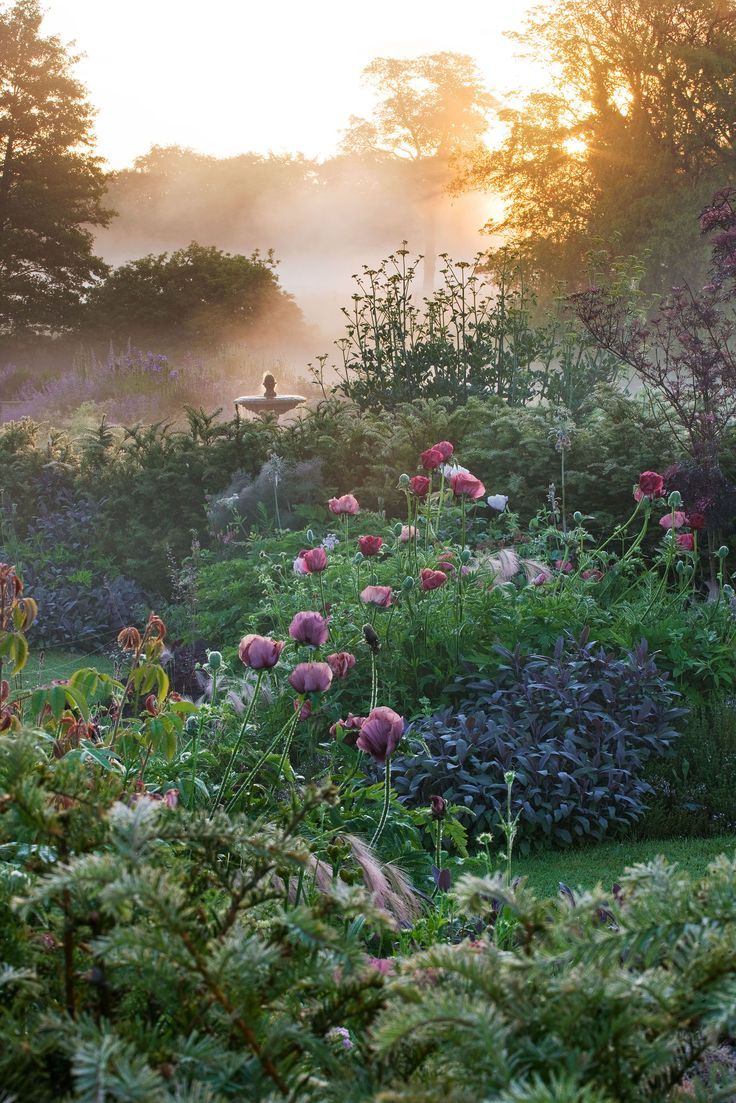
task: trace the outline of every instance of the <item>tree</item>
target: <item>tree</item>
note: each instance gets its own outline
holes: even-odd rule
[[[300,334],[303,326],[302,315],[292,298],[280,287],[272,254],[261,256],[257,251],[249,256],[228,253],[192,242],[187,248],[159,255],[149,255],[118,267],[89,294],[83,321],[84,329],[103,338],[149,345],[162,342],[168,345],[203,347],[224,340],[248,337],[257,338],[267,330],[268,337]]]
[[[105,185],[100,159],[93,154],[92,109],[87,101],[85,87],[71,75],[76,59],[56,37],[43,37],[40,28],[42,17],[37,0],[17,0],[13,7],[0,13],[0,333],[13,335],[23,331],[42,333],[57,332],[70,326],[75,307],[91,281],[105,271],[105,265],[92,253],[93,239],[89,226],[106,224],[112,214],[101,206]]]
[[[559,0],[536,7],[517,39],[528,54],[547,65],[549,84],[500,113],[508,128],[500,149],[486,150],[471,161],[461,180],[467,185],[495,188],[507,202],[505,217],[492,228],[526,243],[527,250],[547,276],[577,282],[585,253],[596,240],[616,238],[619,252],[641,254],[646,247],[654,253],[650,269],[668,269],[674,257],[681,259],[684,241],[695,243],[685,213],[704,205],[708,195],[734,164],[736,72],[736,11],[733,0]]]
[[[473,59],[465,55],[444,52],[410,59],[377,58],[364,69],[364,77],[373,84],[379,102],[371,120],[352,116],[343,141],[345,152],[404,158],[414,162],[417,168],[416,186],[426,207],[425,292],[433,290],[436,245],[434,239],[434,208],[438,196],[447,185],[453,160],[477,146],[488,126],[488,112],[496,101],[486,89]]]

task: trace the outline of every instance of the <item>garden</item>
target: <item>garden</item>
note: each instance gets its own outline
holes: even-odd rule
[[[225,404],[258,310],[303,339],[305,319],[278,281],[273,254],[234,255],[199,244],[92,273],[74,304],[25,274],[0,303],[44,302],[35,327],[36,367],[13,329],[17,361],[0,367],[0,385],[14,388],[15,416],[0,423],[0,1103],[667,1103],[736,1100],[736,188],[719,186],[697,215],[699,280],[657,290],[646,258],[620,250],[621,236],[578,258],[586,279],[550,292],[539,252],[508,241],[465,262],[442,253],[427,289],[427,260],[402,246],[355,277],[335,355],[320,355],[284,373],[306,396],[293,416],[250,416]],[[41,20],[31,0],[0,16],[0,42],[14,19]],[[249,345],[248,373],[277,369],[255,342]],[[202,344],[216,316],[228,321],[218,348]]]

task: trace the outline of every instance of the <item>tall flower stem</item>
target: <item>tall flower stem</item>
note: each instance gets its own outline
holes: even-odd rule
[[[242,797],[248,793],[250,786],[264,764],[273,752],[283,736],[289,727],[294,724],[293,718],[290,718],[286,725],[282,726],[262,753],[258,760],[247,776],[239,790],[235,793],[226,806],[226,812],[232,813]]]
[[[294,716],[291,721],[287,726],[283,750],[279,762],[277,769],[277,774],[272,789],[272,793],[278,784],[286,761],[288,757],[293,737],[299,720],[304,698],[303,694],[297,698]]]
[[[370,843],[371,849],[376,845],[384,829],[387,819],[390,805],[391,787],[391,766],[390,757],[387,757],[385,764],[384,799],[381,816],[378,824]]]
[[[253,712],[265,671],[261,669],[257,673],[256,683],[242,723],[240,731],[234,747],[232,751],[216,797],[210,809],[210,817],[219,805],[224,793],[231,774],[234,763],[242,745],[247,727]]]

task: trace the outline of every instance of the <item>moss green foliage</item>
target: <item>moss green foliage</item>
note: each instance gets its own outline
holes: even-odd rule
[[[412,945],[363,891],[339,880],[316,887],[300,824],[309,810],[330,807],[334,794],[313,789],[280,826],[219,813],[210,818],[130,793],[117,775],[75,750],[56,760],[42,734],[19,732],[0,739],[0,918],[1,946],[0,1071],[9,1097],[96,1103],[100,1100],[270,1100],[290,1097],[318,1101],[416,1100],[633,1103],[675,1101],[683,1083],[701,1099],[719,1099],[717,1077],[700,1084],[696,1061],[735,1029],[733,991],[736,980],[736,865],[719,857],[696,880],[661,859],[629,869],[615,894],[600,889],[556,900],[536,895],[522,883],[511,889],[501,878],[468,876],[458,884],[455,906],[475,936],[456,945]],[[374,949],[402,940],[406,952],[377,960]]]

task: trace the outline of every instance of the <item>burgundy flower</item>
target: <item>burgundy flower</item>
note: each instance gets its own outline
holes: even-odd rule
[[[446,461],[454,454],[454,446],[448,441],[440,441],[433,446],[433,448],[441,453],[444,461]]]
[[[640,474],[638,489],[641,495],[650,499],[664,496],[665,483],[663,477],[656,472],[646,471]]]
[[[464,496],[468,497],[472,500],[477,500],[481,498],[485,495],[485,487],[481,481],[471,474],[463,472],[455,475],[450,478],[450,483],[454,494],[459,497]]]
[[[441,795],[430,795],[430,807],[431,815],[434,820],[440,820],[444,818],[447,810],[447,802]]]
[[[666,529],[679,528],[686,524],[686,513],[679,511],[674,511],[665,515],[660,519],[659,524],[662,527]]]
[[[326,569],[328,562],[325,550],[321,547],[317,547],[301,552],[299,557],[306,568],[308,573],[320,573]]]
[[[363,603],[375,605],[379,607],[386,608],[393,604],[392,597],[392,590],[390,586],[376,585],[368,585],[360,594],[360,598]]]
[[[556,569],[564,573],[571,573],[573,569],[573,564],[568,560],[555,560],[554,565]]]
[[[325,692],[331,686],[333,674],[327,662],[307,662],[298,664],[289,676],[289,683],[298,693]]]
[[[390,708],[382,706],[373,709],[363,723],[357,741],[357,746],[372,757],[376,763],[383,764],[394,752],[403,734],[404,722],[402,718]]]
[[[412,492],[417,498],[424,498],[427,494],[431,485],[431,479],[425,476],[417,475],[410,479],[409,485]]]
[[[383,543],[382,537],[371,535],[363,535],[358,538],[359,551],[366,557],[372,557],[378,555]]]
[[[277,663],[285,645],[284,641],[279,641],[258,635],[250,634],[242,638],[239,645],[239,656],[242,663],[246,666],[256,670],[273,668]]]
[[[289,627],[289,634],[295,641],[318,647],[325,643],[329,635],[328,622],[318,612],[303,611],[296,614]]]
[[[581,572],[581,578],[584,580],[598,581],[603,578],[603,573],[601,570],[593,568],[594,569],[587,569]]]
[[[437,589],[444,585],[448,579],[447,574],[439,570],[433,570],[429,568],[423,568],[420,572],[420,589],[423,591],[429,591]]]
[[[366,717],[358,716],[349,713],[346,719],[341,719],[331,726],[328,733],[334,738],[338,733],[338,729],[344,733],[343,740],[347,745],[355,746],[358,736]]]
[[[676,540],[677,546],[681,549],[687,551],[694,551],[694,535],[691,533],[682,533],[677,535]]]
[[[328,656],[326,660],[332,671],[334,676],[340,678],[345,678],[350,669],[354,668],[356,661],[355,656],[343,650],[342,652],[334,653]]]
[[[692,530],[699,531],[705,530],[706,525],[706,517],[701,513],[696,512],[687,514],[687,523]]]
[[[438,448],[432,447],[421,453],[420,461],[424,469],[431,471],[436,469],[444,463],[444,456]]]
[[[349,493],[338,498],[331,498],[328,502],[328,508],[333,514],[340,515],[356,515],[359,511],[359,504],[356,498]]]

